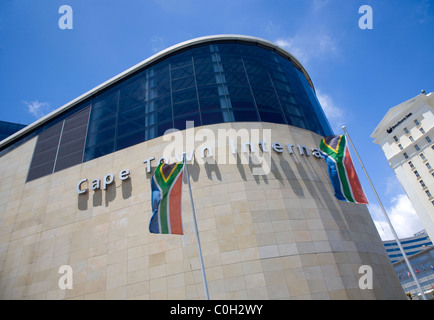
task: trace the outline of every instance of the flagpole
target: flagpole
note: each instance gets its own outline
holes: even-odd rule
[[[418,289],[420,292],[423,300],[427,300],[427,299],[414,272],[412,267],[403,248],[396,232],[381,201],[375,188],[366,170],[350,137],[346,129],[346,126],[341,126],[350,143],[366,176],[371,187],[382,210],[384,216],[392,232],[400,250],[409,269],[414,279]]]
[[[209,295],[206,277],[203,260],[201,247],[196,217],[194,205],[191,188],[190,179],[188,168],[186,160],[186,154],[184,151],[183,155],[184,167],[186,171],[188,185],[191,203],[192,207],[193,217],[196,234],[197,241],[200,260],[201,266],[202,275],[203,279],[205,292],[206,296],[206,299],[209,300]]]

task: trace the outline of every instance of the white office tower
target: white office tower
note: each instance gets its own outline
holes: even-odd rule
[[[434,146],[433,142],[434,138],[434,116],[433,112],[434,102],[434,93],[427,94],[423,91],[419,95],[390,109],[374,131],[371,136],[376,144],[380,145],[384,152],[399,181],[403,187],[421,221],[429,236],[434,238]]]

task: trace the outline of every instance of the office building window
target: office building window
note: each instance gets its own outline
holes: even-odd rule
[[[413,172],[415,173],[413,174],[415,174],[417,178],[420,178],[420,176],[417,170]]]
[[[431,139],[427,136],[426,138],[425,136],[426,141],[429,143],[431,143]]]
[[[429,170],[433,169],[432,168],[429,162],[427,162],[426,165],[428,169]]]
[[[398,144],[398,147],[401,149],[399,150],[403,150],[403,148],[401,144]]]
[[[403,155],[405,159],[408,159],[409,157],[407,153],[405,152],[404,151]]]
[[[422,153],[420,153],[420,156],[422,160],[426,160],[426,158],[424,154]]]
[[[421,126],[420,130],[422,134],[425,134],[425,131]]]
[[[414,142],[414,138],[411,136],[409,136],[410,141],[413,142]]]
[[[414,165],[413,165],[412,161],[409,161],[408,163],[410,167],[410,168],[414,169]]]
[[[428,197],[431,198],[432,196],[429,190],[427,190],[425,191]]]
[[[426,186],[423,180],[421,180],[419,181],[422,187],[422,188],[426,188],[424,187]]]
[[[397,137],[398,136],[393,136],[394,141],[397,142],[399,141]]]
[[[404,128],[404,131],[407,135],[409,132],[410,131],[406,128]]]
[[[416,125],[417,126],[421,125],[420,124],[418,120],[416,119],[415,118],[414,122]]]
[[[420,151],[420,148],[416,143],[415,146],[414,146],[416,150],[416,151]]]

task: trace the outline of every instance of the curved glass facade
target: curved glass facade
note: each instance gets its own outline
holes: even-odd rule
[[[69,118],[63,120],[63,125],[57,128],[56,135],[50,155],[56,155],[63,144],[76,145],[79,140],[82,147],[74,149],[74,160],[69,162],[65,155],[60,169],[83,161],[84,162],[163,135],[167,129],[174,128],[181,130],[185,129],[186,121],[193,121],[196,126],[227,122],[259,121],[286,124],[310,130],[323,136],[331,135],[332,131],[313,90],[303,73],[295,67],[291,61],[272,50],[254,43],[235,41],[213,41],[179,50],[146,67],[125,79],[120,80],[104,92],[96,94],[80,105],[81,116],[76,116],[81,129],[69,134],[75,142],[63,140],[65,125]],[[57,159],[40,157],[43,163],[32,164],[31,169],[50,162],[43,175],[57,171]],[[30,173],[28,180],[41,176],[38,172]],[[83,121],[88,115],[87,128]],[[70,119],[71,124],[77,120]],[[56,143],[58,150],[54,150]]]

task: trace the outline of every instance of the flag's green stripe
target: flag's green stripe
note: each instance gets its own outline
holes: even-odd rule
[[[346,170],[343,161],[346,145],[346,139],[344,135],[340,141],[339,146],[335,146],[339,153],[337,153],[331,148],[327,145],[321,139],[320,146],[320,150],[327,154],[331,157],[336,161],[336,166],[338,170],[340,181],[342,185],[343,192],[348,201],[355,202],[351,194],[351,188],[348,180],[346,174]]]
[[[346,175],[346,170],[344,165],[342,159],[338,162],[337,161],[337,166],[343,190],[342,190],[344,194],[348,201],[353,202],[355,202],[351,194],[351,190],[349,182]]]
[[[167,214],[168,210],[167,205],[167,198],[166,193],[162,198],[160,204],[160,217],[161,233],[166,234],[170,233],[169,232],[168,223],[168,218]]]
[[[167,201],[170,188],[176,178],[180,173],[183,167],[182,162],[176,166],[169,179],[168,179],[166,183],[161,175],[160,167],[164,164],[160,164],[157,168],[155,172],[155,176],[156,182],[162,190],[162,196],[160,204],[160,218],[161,234],[169,234],[168,207],[168,203]]]

